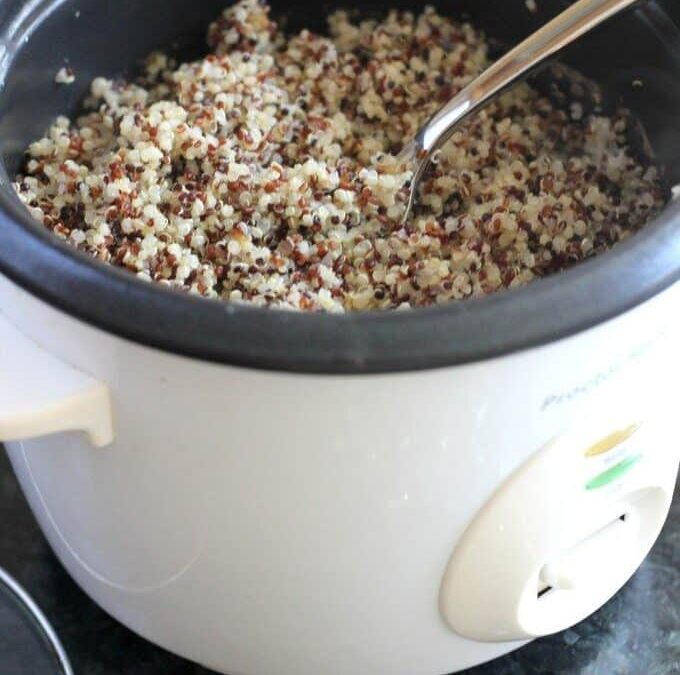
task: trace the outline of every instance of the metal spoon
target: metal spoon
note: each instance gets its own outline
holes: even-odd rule
[[[414,163],[416,167],[410,187],[410,192],[405,213],[401,222],[406,221],[413,207],[419,184],[434,153],[453,133],[460,123],[489,103],[493,98],[534,68],[565,47],[638,0],[579,0],[497,61],[441,108],[418,132],[413,140],[404,147],[399,156],[404,163]]]

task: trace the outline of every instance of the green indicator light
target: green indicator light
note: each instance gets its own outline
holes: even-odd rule
[[[594,490],[603,487],[622,476],[640,460],[641,455],[639,454],[624,459],[604,472],[595,477],[586,484],[586,490]]]

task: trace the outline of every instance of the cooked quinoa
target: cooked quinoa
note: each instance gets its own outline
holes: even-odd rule
[[[74,83],[76,79],[75,74],[71,68],[67,66],[64,66],[58,70],[54,80],[58,84],[62,84],[69,85]]]
[[[490,63],[486,37],[469,24],[443,17],[429,7],[420,15],[392,10],[384,20],[355,20],[345,11],[330,16],[328,37],[306,31],[286,37],[269,16],[269,8],[255,0],[242,0],[225,11],[208,30],[209,56],[179,66],[162,53],[151,54],[139,82],[94,79],[85,114],[74,123],[60,117],[44,138],[30,145],[24,174],[17,177],[15,188],[33,216],[60,237],[103,261],[122,267],[140,277],[208,297],[291,309],[341,311],[432,305],[522,285],[600,253],[642,227],[665,203],[657,168],[640,164],[627,149],[627,116],[585,115],[579,103],[562,110],[527,85],[519,85],[462,127],[436,156],[436,161],[421,187],[417,209],[407,224],[401,225],[412,170],[395,159],[400,148],[437,109]]]

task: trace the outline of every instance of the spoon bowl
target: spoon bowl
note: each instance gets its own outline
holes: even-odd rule
[[[398,158],[405,165],[415,167],[402,223],[407,221],[413,209],[419,185],[434,154],[451,136],[461,123],[485,106],[510,86],[526,76],[536,68],[547,63],[552,56],[601,24],[632,5],[639,0],[579,0],[498,60],[458,93],[436,113],[428,121],[402,150]]]

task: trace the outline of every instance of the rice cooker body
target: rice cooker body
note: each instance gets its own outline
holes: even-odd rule
[[[128,627],[170,650],[225,673],[451,673],[519,647],[525,640],[563,628],[594,612],[635,570],[658,534],[670,502],[679,456],[674,442],[672,388],[680,365],[674,348],[680,336],[677,204],[650,228],[651,234],[536,288],[474,306],[455,354],[460,316],[412,312],[423,319],[376,317],[328,324],[328,317],[265,318],[224,308],[223,341],[215,341],[215,306],[139,285],[43,239],[45,233],[17,227],[21,216],[5,182],[0,216],[0,437],[50,546],[85,592]],[[53,95],[45,74],[55,46],[71,56],[82,81],[120,65],[106,35],[76,31],[78,22],[127,27],[130,63],[150,48],[194,32],[176,30],[183,3],[167,2],[167,13],[144,24],[148,3],[0,4],[0,23],[52,36],[52,54],[20,52],[6,74],[0,123],[4,168],[11,175],[26,140],[40,133],[52,114],[75,105],[81,90]],[[599,62],[573,55],[638,103],[633,62],[653,75],[645,79],[647,97],[664,105],[637,105],[658,154],[666,154],[673,182],[678,64],[658,23],[661,4],[624,18],[622,38],[613,27]],[[518,12],[496,17],[482,3],[467,3],[491,29],[527,31],[527,23],[538,19]],[[45,107],[26,104],[25,75],[32,66]],[[185,20],[202,26],[222,3],[205,3]],[[252,332],[246,339],[232,326],[279,321],[270,333]],[[548,302],[559,282],[563,299],[538,319],[530,306]],[[638,52],[614,70],[617,39]],[[129,17],[154,30],[143,37]],[[31,276],[14,259],[25,254]]]
[[[465,668],[513,649],[532,637],[564,628],[598,608],[637,568],[659,531],[671,499],[679,459],[668,407],[679,367],[673,349],[680,334],[676,317],[680,285],[617,319],[560,342],[499,359],[446,369],[392,375],[336,376],[282,374],[209,364],[137,345],[74,320],[4,280],[0,285],[4,321],[10,325],[17,367],[32,387],[50,387],[55,377],[72,386],[70,402],[92,392],[92,382],[106,383],[109,399],[91,398],[82,431],[69,431],[7,444],[12,463],[37,519],[63,564],[86,592],[123,624],[168,649],[224,673],[443,673]],[[648,508],[655,511],[632,536],[628,557],[606,540],[567,568],[589,567],[580,606],[543,610],[544,569],[618,518]],[[613,464],[587,455],[597,443],[634,426],[642,437],[635,447],[611,448]],[[639,454],[640,462],[594,491],[587,485]],[[534,471],[531,464],[561,442],[565,449]],[[488,547],[471,559],[464,544],[471,530],[475,535],[466,547]],[[48,352],[48,368],[34,352],[38,343]],[[489,609],[488,586],[501,585]],[[527,587],[533,594],[532,609],[526,606]],[[474,567],[484,571],[485,580],[475,579]],[[515,533],[502,538],[498,526]]]

